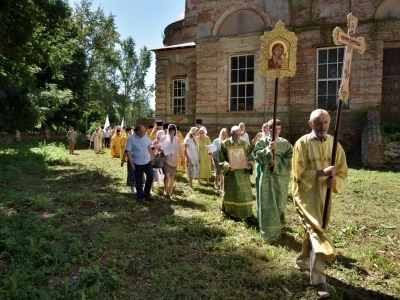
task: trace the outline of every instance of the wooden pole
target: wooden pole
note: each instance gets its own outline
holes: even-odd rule
[[[342,107],[343,101],[339,100],[339,104],[338,106],[336,119],[335,128],[334,138],[332,151],[331,164],[329,165],[334,166],[335,164],[337,150],[340,127],[342,111]],[[326,196],[325,200],[323,213],[322,228],[326,229],[327,225],[327,221],[329,208],[331,197],[331,189],[327,188]],[[330,175],[329,179],[333,178]]]
[[[274,103],[273,116],[272,133],[272,141],[275,141],[276,123],[277,106],[278,98],[278,78],[275,78],[275,88]],[[275,152],[276,151],[272,150],[273,154],[273,160],[275,157]],[[270,170],[273,171],[273,167],[270,167]]]
[[[274,105],[273,115],[272,136],[272,141],[275,141],[276,123],[277,104],[278,99],[278,78],[275,78],[275,88]]]

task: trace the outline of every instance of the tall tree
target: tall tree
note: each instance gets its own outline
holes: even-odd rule
[[[50,97],[41,98],[40,93],[56,80],[61,80],[63,76],[62,67],[72,62],[72,56],[74,52],[74,41],[69,37],[69,33],[71,21],[70,16],[71,11],[68,3],[62,0],[2,0],[0,4],[0,104],[2,108],[0,112],[0,129],[9,132],[17,129],[24,130],[31,129],[43,118],[42,107],[48,104],[43,102]],[[54,92],[55,86],[51,86]]]
[[[151,53],[145,46],[140,50],[140,54],[138,57],[135,51],[135,43],[132,37],[129,37],[121,42],[121,50],[119,51],[120,59],[119,71],[120,77],[120,86],[122,93],[122,97],[119,97],[116,107],[121,118],[124,117],[128,117],[132,123],[140,116],[144,117],[150,114],[149,96],[152,91],[152,87],[146,87],[145,82],[145,78],[151,63]]]
[[[115,97],[116,89],[111,83],[108,75],[110,71],[115,69],[118,62],[118,58],[115,51],[115,46],[119,41],[119,35],[116,29],[114,17],[113,15],[106,16],[100,7],[92,11],[92,0],[83,0],[75,5],[74,18],[78,33],[80,45],[84,51],[86,59],[86,70],[89,81],[85,93],[86,100],[83,109],[84,113],[94,118],[99,118],[107,114],[113,114],[107,110],[113,107],[112,103]]]

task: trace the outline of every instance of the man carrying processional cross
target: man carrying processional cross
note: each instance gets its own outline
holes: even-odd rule
[[[346,178],[348,169],[344,150],[338,142],[342,102],[349,98],[349,86],[352,56],[353,48],[361,52],[365,51],[365,42],[363,38],[354,38],[357,23],[357,19],[349,13],[348,17],[348,34],[344,33],[340,28],[336,27],[333,33],[334,44],[346,46],[342,77],[342,83],[338,94],[340,100],[336,119],[335,138],[328,134],[330,119],[328,112],[322,109],[314,110],[311,114],[308,123],[311,128],[311,133],[303,136],[294,145],[292,165],[292,173],[293,177],[292,190],[296,212],[305,231],[303,237],[302,253],[296,260],[296,268],[309,272],[311,283],[316,286],[319,298],[326,298],[330,296],[326,282],[325,267],[325,261],[333,261],[336,256],[336,250],[333,243],[326,230],[330,218],[331,206],[330,197],[332,192],[336,194],[340,191],[343,182]]]

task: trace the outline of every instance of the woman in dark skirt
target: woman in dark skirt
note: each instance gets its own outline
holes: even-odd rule
[[[121,152],[123,153],[121,159],[121,168],[126,161],[126,153],[124,150],[126,146],[128,138],[130,137],[132,133],[132,129],[131,127],[127,127],[121,138],[121,146],[122,150]],[[135,189],[136,179],[135,181],[134,171],[131,167],[130,164],[127,164],[127,184],[131,189],[131,193],[135,194],[136,193]]]
[[[127,186],[130,186],[131,188],[131,192],[135,194],[136,193],[135,188],[136,183],[134,171],[130,165],[131,164],[127,164]]]

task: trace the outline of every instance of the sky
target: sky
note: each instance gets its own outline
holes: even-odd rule
[[[93,0],[92,7],[93,12],[100,6],[103,10],[104,14],[109,17],[110,12],[114,17],[116,26],[121,39],[125,39],[131,35],[136,45],[135,49],[138,56],[141,50],[145,45],[149,50],[163,47],[162,37],[165,27],[181,18],[185,9],[185,0]],[[146,84],[149,85],[155,82],[155,56],[152,51],[152,63],[146,78]],[[75,7],[74,3],[81,2],[76,0],[69,0],[70,6]],[[154,99],[151,99],[151,107],[155,107]]]

